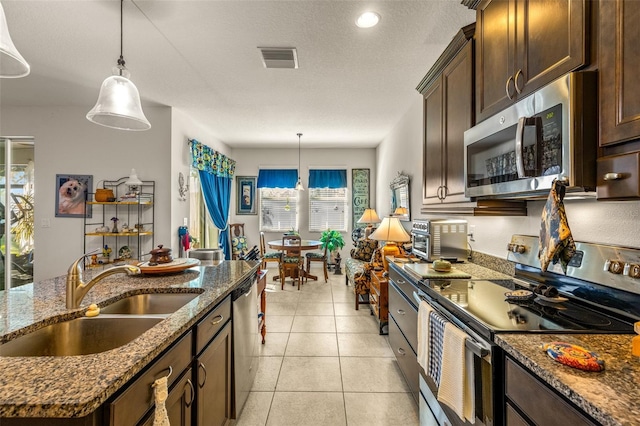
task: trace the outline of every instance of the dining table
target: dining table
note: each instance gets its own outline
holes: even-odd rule
[[[314,250],[319,248],[322,246],[322,242],[318,240],[312,240],[302,239],[300,249],[302,251]],[[292,246],[288,245],[283,245],[283,240],[274,240],[267,243],[269,247],[276,250],[285,251],[289,252]],[[309,273],[310,272],[303,268],[302,273],[303,278],[314,280],[318,280],[318,277]],[[274,281],[279,279],[279,275],[275,275],[273,278]],[[297,250],[297,245],[295,247]]]

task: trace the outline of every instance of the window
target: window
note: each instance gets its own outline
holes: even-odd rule
[[[342,231],[347,231],[348,215],[347,192],[347,188],[337,188],[333,189],[327,188],[311,188],[309,191],[309,231],[314,232],[321,232],[327,229]]]
[[[297,222],[297,192],[295,189],[271,188],[264,187],[260,189],[260,230],[265,232],[274,231],[289,231],[298,229]]]
[[[191,246],[194,248],[219,248],[218,238],[219,236],[219,231],[215,226],[212,221],[207,210],[201,188],[198,169],[191,169],[189,181],[189,195],[190,211],[189,232],[191,239]]]

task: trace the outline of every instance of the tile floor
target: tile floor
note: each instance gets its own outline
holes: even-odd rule
[[[418,407],[410,393],[388,342],[388,336],[379,336],[377,322],[365,305],[355,311],[353,286],[345,287],[345,276],[329,273],[329,282],[325,283],[322,276],[318,281],[309,281],[299,290],[288,281],[283,292],[279,283],[271,280],[276,268],[270,265],[267,292],[267,329],[266,342],[261,348],[259,367],[254,385],[239,419],[234,424],[238,426],[314,426],[366,425],[370,426],[419,425]],[[321,267],[312,268],[312,273],[322,275]]]

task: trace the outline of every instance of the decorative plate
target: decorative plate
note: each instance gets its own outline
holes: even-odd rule
[[[130,248],[129,247],[125,245],[120,248],[118,252],[118,255],[120,259],[129,259],[132,257]]]
[[[604,370],[605,366],[604,362],[596,353],[589,351],[582,347],[563,342],[550,342],[552,343],[543,344],[542,349],[546,351],[549,356],[556,361],[568,366],[585,371],[593,371],[598,372]]]
[[[148,261],[138,265],[140,269],[143,274],[164,274],[183,271],[189,268],[196,266],[200,264],[200,260],[193,258],[176,258],[172,262],[161,264],[150,266]]]
[[[549,297],[539,294],[538,294],[536,299],[539,299],[546,302],[557,303],[566,302],[568,299],[564,297],[559,296],[555,297]]]
[[[504,294],[507,299],[514,300],[526,300],[530,299],[535,295],[532,291],[521,289],[517,290],[516,290],[509,292],[504,293]]]

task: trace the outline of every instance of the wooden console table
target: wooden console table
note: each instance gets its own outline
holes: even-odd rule
[[[373,314],[375,315],[379,322],[379,334],[388,334],[388,278],[382,276],[383,272],[372,271],[372,274],[370,284],[370,308]]]
[[[258,326],[259,331],[262,336],[262,344],[266,343],[265,342],[266,330],[266,283],[267,270],[261,270],[258,277],[257,286],[258,296],[260,303],[260,320]]]

